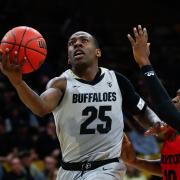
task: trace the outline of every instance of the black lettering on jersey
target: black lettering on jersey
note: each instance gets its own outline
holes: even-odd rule
[[[72,101],[73,103],[77,103],[77,98],[78,94],[73,94],[73,98]]]
[[[180,164],[180,154],[175,154],[171,155],[170,153],[170,155],[166,155],[162,154],[161,157],[161,163],[164,164]]]
[[[116,92],[112,92],[112,101],[116,101]]]
[[[98,94],[98,102],[102,102],[103,101],[101,95],[103,94],[99,93]]]
[[[89,98],[89,94],[88,93],[84,93],[84,98],[83,102],[86,103],[87,102]]]
[[[108,93],[103,93],[103,101],[105,101],[105,103],[108,99]]]
[[[92,102],[98,102],[98,97],[97,93],[95,93],[93,94],[93,98]]]
[[[108,101],[116,101],[116,92],[108,92]]]
[[[177,178],[176,171],[172,169],[173,170],[169,169],[168,170],[164,170],[164,172],[163,172],[166,180],[177,180]],[[164,179],[164,178],[163,177],[163,179]]]
[[[111,92],[108,92],[108,101],[111,101]]]
[[[72,103],[80,103],[95,102],[107,102],[116,101],[117,97],[116,96],[116,92],[106,92],[102,93],[98,92],[100,93],[85,93],[73,94],[72,99]]]
[[[92,102],[93,97],[93,93],[89,93],[89,97],[88,102]]]
[[[83,102],[83,94],[78,94],[78,102],[81,103]]]

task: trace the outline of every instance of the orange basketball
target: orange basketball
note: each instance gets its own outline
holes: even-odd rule
[[[25,56],[26,56],[27,60],[26,61],[22,67],[22,73],[29,73],[36,70],[43,64],[47,54],[47,48],[46,43],[42,35],[36,30],[30,27],[24,26],[20,26],[14,28],[7,32],[3,38],[2,37],[1,46],[1,47],[4,52],[6,48],[9,48],[10,54],[10,60],[11,64],[14,58],[14,52],[17,51],[18,53],[18,65],[22,61]]]

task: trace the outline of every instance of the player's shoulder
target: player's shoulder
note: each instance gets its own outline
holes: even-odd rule
[[[100,67],[102,71],[102,72],[112,74],[114,74],[119,84],[120,83],[130,83],[129,79],[124,75],[121,73],[114,70],[109,69],[102,67]]]
[[[66,77],[60,77],[62,76],[58,77],[55,77],[51,79],[48,83],[46,87],[47,89],[51,88],[55,88],[62,89],[62,90],[66,88],[66,86],[67,82]]]
[[[111,75],[115,74],[115,71],[107,68],[101,67],[99,67],[101,71],[101,74],[104,74],[109,75],[107,74]]]
[[[116,76],[120,76],[122,78],[126,78],[125,75],[124,75],[121,73],[114,70],[102,67],[100,67],[103,73],[104,72],[109,73],[107,72],[112,73],[114,73]]]
[[[115,72],[113,70],[103,67],[98,67],[101,69],[102,73]]]

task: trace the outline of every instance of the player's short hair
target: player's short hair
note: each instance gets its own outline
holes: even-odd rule
[[[99,49],[99,42],[98,42],[96,37],[93,35],[92,34],[93,41],[94,39],[94,43],[97,49],[98,47]]]
[[[71,34],[69,38],[74,34],[79,33],[80,32],[89,34],[92,38],[94,42],[96,48],[99,48],[99,43],[96,37],[92,34],[88,32],[80,30],[81,31],[78,31],[74,33]]]

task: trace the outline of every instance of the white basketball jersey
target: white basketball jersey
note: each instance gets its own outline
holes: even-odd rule
[[[114,72],[104,68],[101,68],[101,77],[103,77],[100,81],[93,85],[77,80],[71,70],[67,70],[61,75],[67,79],[67,85],[65,93],[63,98],[59,106],[57,106],[53,113],[55,121],[57,133],[60,143],[62,154],[63,160],[66,162],[70,162],[91,161],[108,159],[115,158],[120,156],[120,151],[122,143],[123,135],[123,129],[124,127],[122,111],[122,98],[119,86]]]

